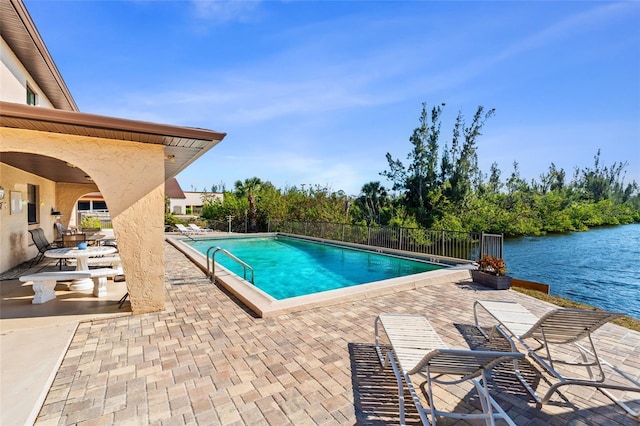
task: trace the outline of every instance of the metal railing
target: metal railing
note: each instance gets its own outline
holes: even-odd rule
[[[443,230],[433,230],[422,228],[380,227],[322,222],[270,222],[268,232],[282,232],[324,239],[413,252],[474,261],[479,259],[484,254],[489,254],[493,256],[502,257],[502,234],[495,234],[473,233]]]
[[[250,282],[254,285],[254,272],[253,268],[232,254],[228,251],[219,247],[211,246],[207,251],[206,257],[207,259],[207,273],[211,281],[215,281],[215,257],[218,252],[222,252],[223,253],[233,260],[239,263],[243,268],[243,278],[247,281],[247,269],[249,269],[251,273],[251,278]],[[211,269],[209,260],[211,257]],[[211,250],[213,250],[213,253],[210,257]]]
[[[369,226],[363,225],[354,225],[343,223],[283,221],[270,220],[256,231],[261,232],[281,232],[324,239],[420,253],[473,261],[480,259],[484,254],[503,258],[503,234],[493,234],[478,232],[465,232],[419,228]],[[234,220],[231,224],[231,232],[238,233],[248,233],[246,220]],[[208,220],[208,227],[224,232],[229,231],[229,225],[227,221],[216,221]]]
[[[487,234],[483,233],[481,238],[480,255],[479,257],[486,255],[499,258],[503,258],[503,234]]]
[[[101,229],[112,229],[113,227],[112,221],[108,210],[82,210],[77,212],[76,223],[79,225],[84,217],[95,217],[99,219],[101,224]]]

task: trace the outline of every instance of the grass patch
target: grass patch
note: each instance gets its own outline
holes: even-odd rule
[[[553,304],[561,307],[570,308],[578,308],[592,310],[601,310],[601,309],[585,304],[577,302],[558,296],[543,293],[538,291],[514,287],[510,287],[514,290],[527,295]],[[623,316],[612,321],[613,323],[632,330],[640,332],[640,320],[627,316]]]

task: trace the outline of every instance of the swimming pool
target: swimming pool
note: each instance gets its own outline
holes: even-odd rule
[[[427,262],[445,267],[440,269],[339,288],[279,300],[249,282],[223,266],[216,266],[216,283],[243,305],[258,316],[263,318],[302,311],[308,309],[341,303],[356,303],[365,298],[382,296],[408,290],[415,289],[439,283],[456,283],[470,281],[470,274],[468,270],[472,262],[466,260],[446,258],[433,255],[421,255],[400,250],[377,248],[310,237],[302,237],[290,234],[276,233],[248,234],[252,237],[288,237],[325,244],[332,244],[354,248],[359,250],[378,251],[397,256],[409,258],[417,257]],[[201,240],[197,245],[206,246],[205,253],[208,247],[217,246],[220,239],[205,236],[188,237],[178,234],[165,234],[166,241],[182,253],[204,272],[207,273],[207,257],[190,244]],[[233,238],[246,239],[247,234],[221,234],[221,239]],[[224,255],[216,255],[216,263],[220,263]],[[282,264],[274,259],[276,265]],[[260,274],[256,270],[256,278]]]
[[[255,237],[199,240],[186,242],[204,255],[211,246],[219,247],[228,251],[249,265],[254,269],[254,285],[277,300],[317,293],[331,290],[437,270],[444,267],[431,263],[366,251],[279,236]],[[243,268],[237,262],[222,254],[218,254],[215,259],[217,263],[238,275],[243,277]]]

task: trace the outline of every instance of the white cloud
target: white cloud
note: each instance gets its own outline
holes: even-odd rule
[[[524,53],[531,50],[540,48],[558,42],[558,40],[569,37],[574,37],[584,32],[593,31],[596,26],[609,24],[616,19],[628,17],[628,15],[636,6],[631,2],[621,2],[619,3],[614,3],[595,8],[570,16],[555,23],[522,40],[513,43],[493,58],[491,61],[504,60],[516,55]]]

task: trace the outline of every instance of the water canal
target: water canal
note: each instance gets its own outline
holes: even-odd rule
[[[625,313],[630,316],[640,319],[640,224],[595,228],[589,231],[536,237],[527,237],[505,240],[504,255],[509,275],[522,279],[549,284],[551,294],[556,295],[605,309]]]

